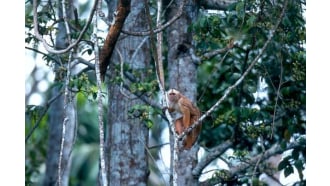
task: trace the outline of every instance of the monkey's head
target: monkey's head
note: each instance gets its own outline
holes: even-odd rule
[[[168,96],[169,101],[174,103],[178,102],[179,98],[180,100],[180,95],[181,95],[179,91],[174,89],[170,89],[167,94]]]

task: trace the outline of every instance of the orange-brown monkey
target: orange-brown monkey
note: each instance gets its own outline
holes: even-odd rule
[[[191,126],[194,122],[198,120],[200,116],[200,112],[198,108],[195,106],[193,104],[190,100],[178,91],[174,89],[170,89],[167,93],[168,98],[169,102],[169,112],[173,112],[175,111],[183,115],[182,116],[181,118],[176,119],[175,123],[175,127],[176,133],[180,135],[183,131]],[[198,125],[197,127],[193,129],[190,133],[188,133],[184,142],[183,145],[185,149],[190,149],[194,144],[197,139],[199,134],[201,130],[201,125]]]

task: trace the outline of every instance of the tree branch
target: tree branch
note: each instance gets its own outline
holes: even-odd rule
[[[37,0],[33,0],[33,14],[34,30],[35,36],[43,45],[46,50],[51,53],[58,54],[66,53],[78,44],[87,30],[92,20],[94,13],[96,9],[97,4],[97,0],[95,0],[93,7],[91,11],[87,22],[81,32],[76,41],[70,44],[67,48],[59,50],[54,49],[53,47],[48,44],[44,38],[40,35],[38,27],[38,23],[37,16],[38,18],[37,7]]]
[[[275,105],[274,104],[273,119],[272,126],[271,137],[272,139],[273,134],[274,136],[275,120],[277,111],[278,101],[280,96],[280,92],[283,81],[283,64],[281,59],[280,64],[281,62],[280,67],[280,81],[276,92]]]
[[[108,33],[100,54],[100,72],[101,80],[104,81],[105,76],[107,68],[110,62],[110,59],[121,31],[124,25],[124,23],[130,11],[130,7],[131,1],[129,0],[120,0],[117,7],[117,14],[114,19],[114,24],[110,26]]]
[[[43,55],[49,58],[55,62],[56,64],[61,65],[59,61],[56,60],[58,59],[56,59],[50,55],[40,51],[37,49],[25,46],[26,49],[30,50]]]
[[[228,140],[218,146],[211,149],[211,152],[203,159],[199,162],[198,163],[195,168],[194,168],[192,172],[193,176],[198,177],[201,175],[203,169],[211,162],[226,151],[229,148],[234,144],[229,140]]]
[[[219,54],[224,53],[228,51],[234,47],[234,41],[235,40],[231,39],[225,48],[215,50],[208,52],[204,54],[203,55],[204,58],[209,59]]]

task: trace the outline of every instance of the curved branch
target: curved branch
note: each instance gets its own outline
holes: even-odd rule
[[[215,56],[219,54],[227,52],[234,47],[234,41],[235,40],[231,39],[225,48],[218,49],[208,52],[204,54],[203,53],[203,57],[205,57],[207,59],[213,58]]]
[[[111,57],[117,41],[124,24],[125,21],[130,11],[131,1],[129,0],[120,0],[118,3],[117,10],[117,14],[114,19],[114,24],[110,26],[106,39],[100,53],[100,59],[99,63],[100,73],[101,80],[104,81],[107,68],[110,62]]]
[[[38,24],[37,15],[38,17],[37,8],[37,0],[33,0],[33,17],[34,29],[35,37],[40,41],[41,41],[46,50],[51,53],[58,54],[66,53],[78,44],[87,30],[91,22],[98,3],[97,2],[99,1],[95,0],[93,7],[91,11],[87,22],[81,32],[76,41],[70,44],[67,48],[59,50],[54,49],[53,47],[49,45],[46,41],[40,34],[38,30]]]

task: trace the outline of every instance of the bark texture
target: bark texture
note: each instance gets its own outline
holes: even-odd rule
[[[101,80],[104,81],[106,71],[108,66],[114,49],[118,38],[119,36],[125,21],[130,11],[130,7],[131,1],[129,0],[119,0],[118,6],[116,11],[116,15],[114,17],[114,22],[110,27],[105,41],[100,54],[100,66]]]
[[[140,100],[120,86],[120,83],[116,82],[115,78],[121,77],[120,70],[114,66],[120,66],[120,63],[124,63],[134,70],[140,71],[146,68],[150,63],[151,58],[149,50],[149,42],[143,37],[120,35],[117,42],[116,49],[111,59],[110,68],[110,83],[108,87],[109,102],[108,105],[108,124],[106,140],[106,160],[107,158],[106,167],[109,173],[109,181],[110,185],[128,185],[143,186],[147,185],[148,175],[148,169],[147,152],[145,148],[148,143],[148,128],[139,119],[133,118],[129,118],[128,111],[137,104],[143,104]],[[129,30],[141,31],[147,29],[146,15],[144,9],[144,5],[143,0],[133,0],[131,6],[134,7],[127,18],[124,29]],[[143,81],[144,74],[139,77],[134,77]],[[124,78],[124,84],[129,84],[128,80]]]
[[[63,96],[62,96],[57,99],[57,100],[53,102],[49,110],[49,128],[48,145],[46,165],[46,171],[44,180],[43,185],[46,186],[51,186],[55,185],[57,178],[59,157],[62,132],[63,112],[62,113],[63,107]],[[54,96],[59,93],[59,92],[58,88],[54,88],[51,94],[53,96]]]

